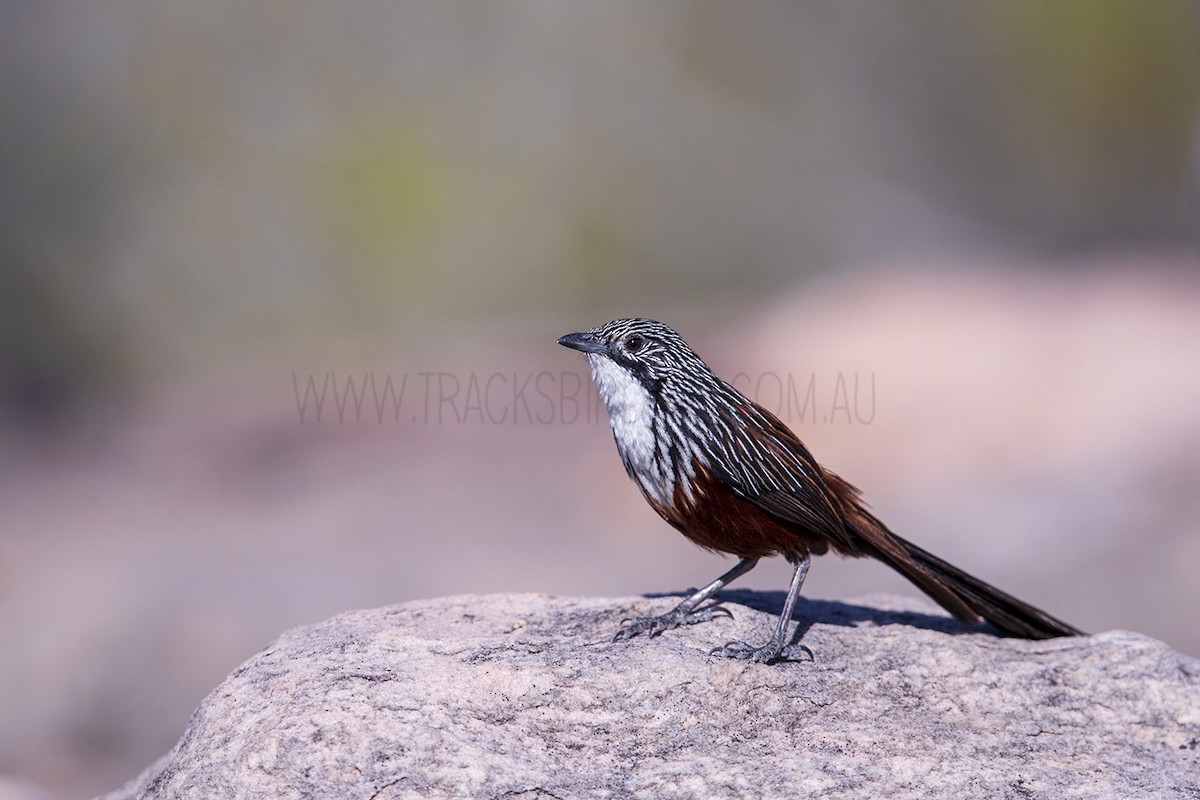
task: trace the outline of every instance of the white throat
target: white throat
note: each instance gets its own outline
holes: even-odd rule
[[[654,414],[654,400],[650,393],[631,373],[603,355],[588,353],[586,357],[601,398],[605,403],[617,448],[631,475],[638,483],[643,492],[660,503],[670,504],[674,490],[674,476],[668,471],[660,472],[655,456],[656,438],[653,426]]]

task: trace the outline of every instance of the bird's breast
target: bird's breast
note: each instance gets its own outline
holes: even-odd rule
[[[819,555],[829,551],[828,539],[798,526],[785,523],[771,516],[753,503],[734,494],[706,467],[697,460],[692,467],[693,477],[688,480],[691,491],[685,495],[681,486],[670,504],[649,502],[661,516],[694,543],[711,551],[734,554],[740,557],[760,558],[781,554],[797,560],[808,553]]]

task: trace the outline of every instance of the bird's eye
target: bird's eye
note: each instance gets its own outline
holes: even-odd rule
[[[642,349],[646,343],[645,338],[634,333],[625,339],[625,350],[630,353],[635,353]]]

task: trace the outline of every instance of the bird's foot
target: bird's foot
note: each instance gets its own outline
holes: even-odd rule
[[[664,632],[685,625],[689,625],[709,621],[719,616],[724,616],[732,618],[732,614],[724,607],[716,604],[712,604],[698,609],[684,609],[678,607],[662,615],[650,617],[639,617],[624,620],[620,628],[614,636],[613,641],[625,640],[644,633],[651,637],[657,636]]]
[[[785,648],[782,639],[773,638],[759,648],[739,640],[734,640],[710,651],[710,656],[716,656],[767,664],[781,659]],[[800,644],[799,648],[802,653],[807,654],[807,660],[814,661],[814,655],[808,647]],[[783,660],[806,660],[786,658]]]

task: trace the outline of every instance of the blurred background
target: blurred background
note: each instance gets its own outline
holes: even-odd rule
[[[1191,0],[824,0],[804,2],[229,2],[0,2],[0,797],[83,798],[114,788],[171,748],[201,697],[283,630],[349,609],[457,593],[538,592],[621,596],[701,586],[730,564],[695,548],[655,517],[625,477],[579,356],[554,345],[555,337],[624,315],[651,315],[675,325],[715,369],[789,422],[823,462],[862,487],[879,516],[920,545],[1088,630],[1136,629],[1200,656],[1200,4]],[[816,562],[805,591],[826,598],[915,590],[880,565],[829,558]],[[782,590],[787,565],[763,563],[742,585]]]

